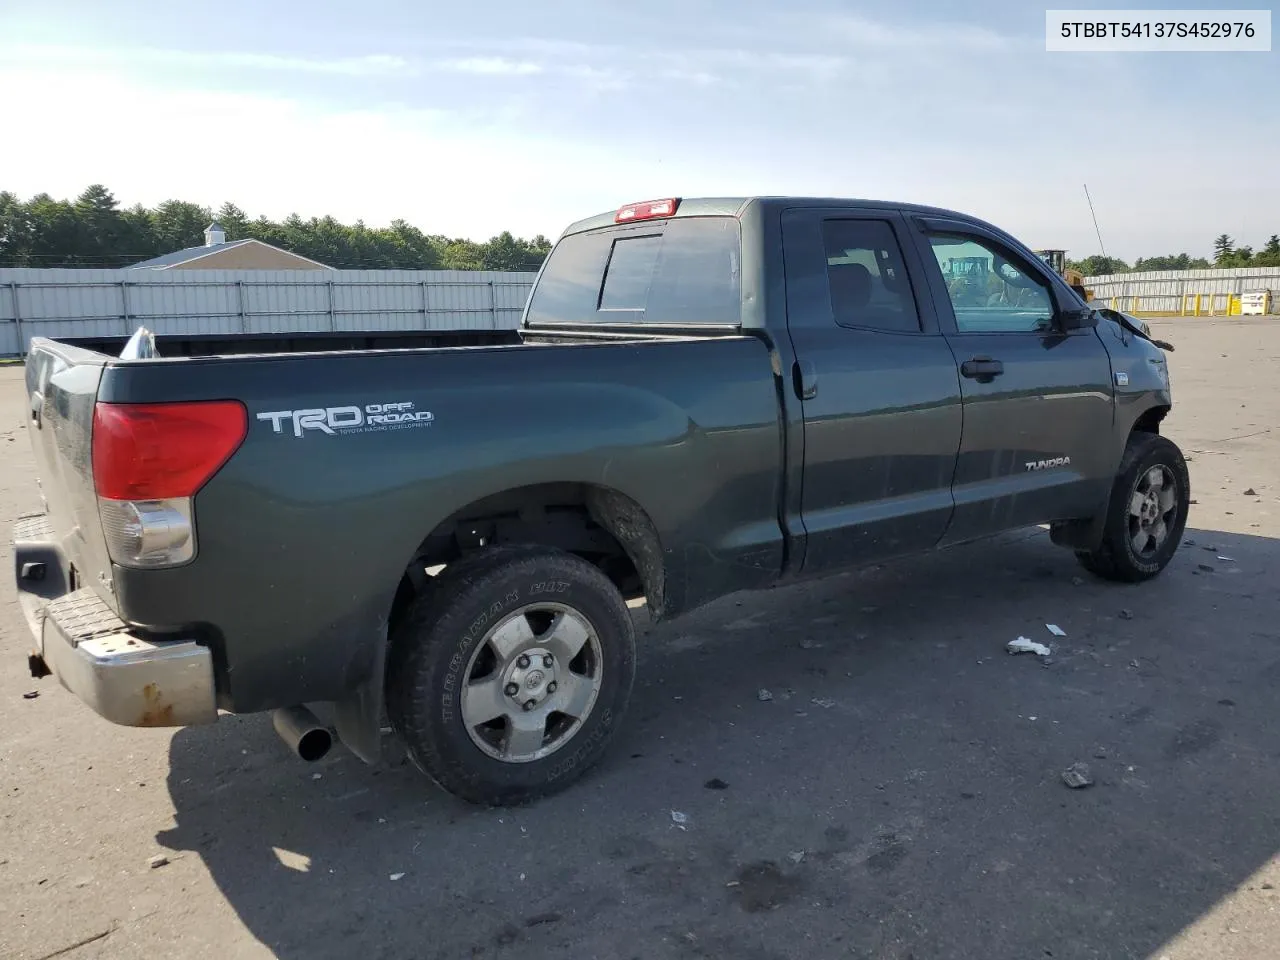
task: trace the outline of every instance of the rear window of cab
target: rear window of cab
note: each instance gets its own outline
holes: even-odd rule
[[[741,307],[740,223],[733,217],[688,217],[569,235],[556,244],[534,289],[527,313],[528,324],[668,324],[672,325],[739,324]]]

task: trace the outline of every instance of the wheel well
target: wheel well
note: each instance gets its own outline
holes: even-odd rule
[[[1149,409],[1142,414],[1133,425],[1133,432],[1142,432],[1160,434],[1160,425],[1171,409],[1167,406],[1157,406]]]
[[[645,597],[655,617],[661,614],[664,589],[662,551],[656,529],[643,508],[618,491],[589,484],[565,483],[524,487],[489,496],[467,505],[442,522],[421,541],[397,590],[391,614],[392,622],[427,580],[426,571],[495,545],[516,543],[552,546],[576,555],[599,567],[628,600]]]

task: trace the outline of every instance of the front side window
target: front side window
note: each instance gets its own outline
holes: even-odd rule
[[[1009,260],[995,245],[971,236],[940,234],[931,234],[930,244],[939,266],[953,307],[959,332],[1039,332],[1051,329],[1054,315],[1053,301],[1048,285]]]

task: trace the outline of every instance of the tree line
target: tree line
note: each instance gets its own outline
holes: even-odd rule
[[[123,210],[107,187],[95,183],[73,200],[56,200],[44,192],[24,202],[11,192],[0,190],[0,267],[83,267],[118,268],[202,243],[204,230],[215,218],[224,229],[228,242],[252,237],[340,269],[432,269],[537,271],[552,243],[541,234],[527,241],[504,232],[483,242],[426,233],[398,218],[387,227],[370,228],[362,222],[343,224],[331,217],[305,219],[295,214],[281,221],[249,216],[234,203],[225,203],[217,210],[181,200],[167,200],[151,209],[139,204]],[[1273,234],[1260,250],[1237,244],[1224,233],[1214,240],[1214,259],[1194,258],[1185,253],[1137,259],[1132,266],[1118,258],[1096,255],[1067,263],[1087,276],[1145,271],[1280,265],[1280,235]]]
[[[204,230],[214,219],[224,228],[227,241],[254,238],[340,269],[428,269],[537,271],[552,245],[542,234],[526,241],[506,231],[484,242],[428,234],[398,218],[386,227],[368,227],[362,222],[346,225],[330,217],[304,219],[295,214],[279,222],[263,217],[251,218],[234,203],[225,203],[217,210],[181,200],[168,200],[150,209],[140,204],[123,209],[105,185],[91,185],[74,200],[57,200],[43,193],[24,201],[9,191],[0,191],[0,267],[119,268],[174,251],[204,244]]]
[[[1193,258],[1185,253],[1137,259],[1132,266],[1118,258],[1095,255],[1079,261],[1068,261],[1068,265],[1079,270],[1086,276],[1096,276],[1134,272],[1217,268],[1260,267],[1280,267],[1280,235],[1272,234],[1262,248],[1256,252],[1252,246],[1236,246],[1234,239],[1224,233],[1216,238],[1213,245],[1215,254],[1212,262],[1205,258]]]

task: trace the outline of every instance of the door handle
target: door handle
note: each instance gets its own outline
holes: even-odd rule
[[[802,400],[809,400],[815,397],[818,389],[816,368],[811,360],[797,360],[793,366],[793,387],[798,398]]]
[[[961,374],[968,378],[975,379],[983,383],[989,383],[997,376],[1003,374],[1003,362],[984,356],[979,356],[963,362],[960,367]]]

